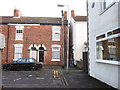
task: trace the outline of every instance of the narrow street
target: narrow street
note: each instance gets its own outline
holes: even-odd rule
[[[109,86],[93,78],[92,78],[85,73],[78,69],[74,67],[75,68],[70,68],[69,72],[66,72],[66,70],[59,67],[55,68],[57,67],[44,67],[40,70],[36,71],[3,71],[2,76],[3,89],[8,88],[109,88],[114,89]],[[58,78],[54,78],[54,70],[57,70],[59,73]]]

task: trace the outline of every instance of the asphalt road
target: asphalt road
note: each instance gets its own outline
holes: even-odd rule
[[[58,78],[54,78],[54,73],[53,75],[54,70],[41,70],[39,71],[3,71],[2,75],[2,79],[3,87],[6,88],[29,88],[27,87],[32,88],[62,88],[66,87],[65,83],[63,79],[63,77],[59,71],[59,76]]]
[[[2,80],[3,88],[63,88],[61,89],[66,88],[93,88],[110,89],[114,90],[115,89],[110,86],[106,85],[106,84],[91,77],[85,73],[80,70],[75,68],[69,69],[69,73],[68,71],[67,73],[65,69],[50,67],[51,68],[47,67],[44,67],[43,69],[36,71],[3,71],[2,74]],[[59,76],[58,78],[54,78],[54,70],[58,70],[59,74],[58,76]]]

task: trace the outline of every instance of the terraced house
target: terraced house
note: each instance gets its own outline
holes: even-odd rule
[[[27,57],[34,58],[39,62],[43,62],[44,64],[51,65],[60,65],[64,59],[63,54],[65,54],[65,52],[63,48],[63,47],[67,46],[64,43],[66,37],[67,31],[67,21],[64,16],[63,18],[64,20],[62,23],[62,18],[46,17],[23,17],[21,14],[20,10],[15,9],[14,12],[14,16],[1,16],[2,20],[0,21],[2,29],[2,32],[5,36],[5,41],[6,45],[3,51],[3,56],[2,61],[3,63],[8,62],[12,62],[17,60],[17,59],[22,57],[27,58]]]

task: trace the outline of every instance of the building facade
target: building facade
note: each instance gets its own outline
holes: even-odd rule
[[[120,11],[120,2],[113,2],[113,0],[102,0],[99,2],[93,2],[90,0],[88,0],[88,30],[89,52],[89,75],[115,88],[119,88],[120,90]]]
[[[63,46],[64,48],[63,40],[64,42],[63,36],[65,32],[66,35],[67,31],[67,20],[64,20],[64,22],[63,26],[62,25],[61,18],[40,17],[25,17],[21,16],[21,12],[19,10],[15,9],[14,12],[14,16],[2,16],[1,26],[2,28],[2,32],[5,36],[6,47],[4,48],[3,52],[3,56],[2,61],[3,63],[7,62],[11,62],[15,61],[19,58],[26,58],[31,57],[29,58],[34,58],[39,62],[43,62],[43,64],[50,65],[61,65],[62,60],[64,60],[63,53]],[[61,26],[62,27],[64,27],[62,30]]]
[[[3,34],[2,35],[0,31],[0,80],[1,78],[0,83],[0,89],[2,89],[2,62],[1,64],[3,50],[5,46],[5,36]],[[0,26],[0,28],[1,28],[1,27]]]
[[[71,15],[70,30],[70,50],[71,56],[70,54],[71,57],[70,58],[74,60],[74,65],[77,65],[77,62],[81,62],[79,61],[83,60],[83,55],[82,54],[85,50],[85,45],[84,45],[87,41],[87,16],[77,16],[75,15],[73,10],[71,11]]]

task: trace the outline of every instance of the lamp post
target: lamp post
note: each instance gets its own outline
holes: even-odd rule
[[[67,35],[67,63],[66,70],[68,73],[69,63],[69,20],[70,22],[69,17],[69,5],[64,5],[59,4],[56,6],[61,7],[65,7],[66,6],[68,9],[67,17],[68,19],[68,25],[67,23],[68,27],[67,30],[68,28]]]

